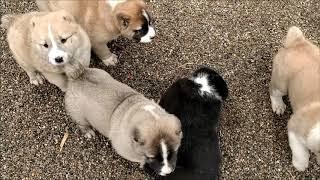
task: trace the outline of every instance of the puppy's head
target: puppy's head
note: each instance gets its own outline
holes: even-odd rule
[[[31,39],[34,49],[41,59],[46,59],[50,64],[55,65],[62,65],[69,62],[72,58],[74,53],[78,49],[81,44],[83,34],[79,33],[80,26],[76,23],[72,15],[64,11],[57,11],[41,16],[36,16],[32,18],[30,26],[31,26]]]
[[[153,20],[152,18],[146,9],[146,7],[145,3],[141,0],[122,0],[118,5],[114,7],[114,12],[117,24],[120,30],[122,35],[130,39],[132,39],[138,42],[147,43],[151,42],[152,40],[155,36],[155,30],[153,24]],[[111,0],[107,0],[107,2],[109,1]]]
[[[132,130],[132,143],[136,152],[141,155],[143,160],[142,164],[145,168],[150,170],[155,173],[164,176],[171,173],[175,169],[177,157],[177,152],[181,142],[182,134],[180,121],[173,115],[167,113],[158,106],[156,105],[147,105],[142,107],[141,111],[135,114],[133,117],[137,123],[135,123],[135,127]]]

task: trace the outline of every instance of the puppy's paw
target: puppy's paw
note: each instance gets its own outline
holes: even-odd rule
[[[95,132],[91,129],[89,129],[85,134],[84,136],[88,139],[91,139],[95,137]]]
[[[111,56],[103,60],[102,60],[105,65],[108,66],[112,66],[116,65],[117,61],[118,63],[117,55],[113,54]]]
[[[298,160],[293,158],[292,163],[295,168],[299,171],[305,171],[307,169],[308,165],[308,161],[304,161]]]
[[[37,86],[44,83],[44,78],[40,73],[36,73],[34,77],[30,77],[30,83],[36,85]]]
[[[283,114],[286,108],[286,106],[283,101],[282,99],[278,99],[277,97],[277,99],[273,99],[271,98],[272,109],[274,113],[275,112],[278,116],[279,115]]]

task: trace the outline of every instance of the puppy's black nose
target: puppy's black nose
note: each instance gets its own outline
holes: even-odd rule
[[[55,60],[57,63],[62,63],[63,61],[63,57],[56,57]]]

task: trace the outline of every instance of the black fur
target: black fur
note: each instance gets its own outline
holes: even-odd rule
[[[220,158],[219,139],[217,129],[218,122],[221,109],[222,103],[228,96],[228,91],[227,84],[220,75],[211,69],[204,67],[194,72],[194,73],[191,79],[184,78],[177,81],[165,92],[160,101],[160,105],[168,112],[176,115],[180,120],[182,125],[183,137],[181,146],[178,153],[177,167],[174,172],[165,177],[157,177],[156,179],[202,180],[214,180],[219,178],[219,167],[221,156]],[[209,93],[200,94],[201,85],[195,83],[192,79],[203,75],[207,76],[210,85],[221,98]]]

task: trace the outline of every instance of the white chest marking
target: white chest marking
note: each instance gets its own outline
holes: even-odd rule
[[[49,62],[54,65],[66,63],[64,62],[57,63],[55,59],[60,57],[64,59],[67,55],[67,53],[63,51],[58,47],[57,43],[54,38],[51,25],[50,23],[48,26],[48,35],[52,46],[50,50],[48,55],[49,57]]]
[[[160,171],[161,171],[160,174],[161,175],[163,176],[171,173],[172,172],[172,168],[170,166],[169,168],[168,157],[168,151],[167,146],[164,141],[165,140],[161,140],[160,144],[161,146],[163,160],[163,164],[164,164]]]
[[[117,5],[126,1],[127,0],[106,0],[106,3],[110,5],[112,9],[113,10]]]

